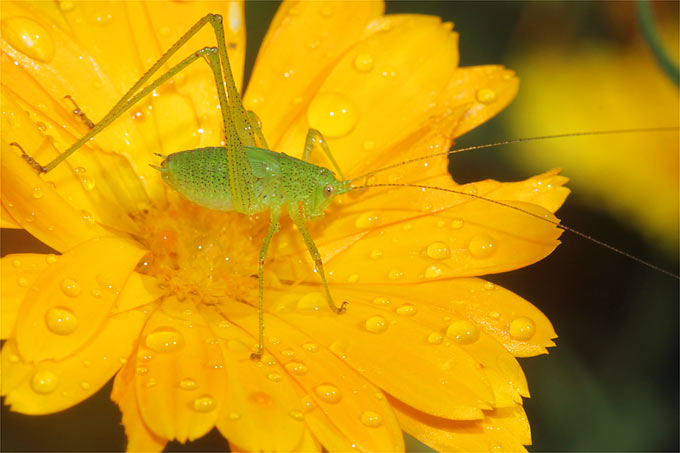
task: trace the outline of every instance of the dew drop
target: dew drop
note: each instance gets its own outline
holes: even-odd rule
[[[28,279],[24,277],[19,277],[17,280],[17,284],[21,287],[28,287],[29,283],[30,283]]]
[[[364,214],[359,215],[355,221],[355,226],[359,229],[365,229],[369,228],[374,227],[379,223],[379,217],[378,213],[374,212],[362,213]]]
[[[184,344],[184,339],[182,334],[175,329],[170,327],[163,327],[147,335],[145,341],[146,346],[150,349],[159,353],[169,353],[174,352],[182,348]]]
[[[496,247],[494,239],[486,233],[479,233],[472,237],[468,245],[468,248],[471,254],[476,258],[486,258],[490,256],[494,253]]]
[[[194,379],[190,378],[185,378],[179,381],[179,388],[183,390],[191,391],[196,389],[198,386],[197,382]]]
[[[448,247],[445,243],[441,242],[434,242],[429,245],[428,246],[426,251],[428,256],[433,259],[441,260],[450,257],[450,251]]]
[[[370,253],[369,256],[371,259],[376,260],[380,259],[383,255],[383,253],[381,250],[377,249],[373,249]]]
[[[47,310],[45,317],[45,321],[49,330],[58,335],[68,335],[74,333],[78,326],[78,320],[74,313],[65,307],[54,307]]]
[[[233,421],[239,420],[241,417],[241,415],[237,412],[231,412],[228,414],[228,418]]]
[[[301,398],[302,407],[304,412],[309,412],[315,408],[315,405],[313,400],[311,396],[309,395],[305,395],[305,396]]]
[[[384,297],[378,297],[374,299],[371,302],[377,305],[386,305],[390,304],[390,300],[388,298]]]
[[[18,268],[21,266],[21,261],[18,259],[14,259],[12,262],[13,267]]]
[[[55,50],[55,45],[53,40],[49,33],[44,27],[34,20],[24,17],[14,17],[2,20],[3,38],[7,40],[10,45],[27,56],[42,63],[48,63],[54,58]]]
[[[75,297],[79,296],[81,292],[81,288],[79,284],[75,280],[71,279],[63,279],[60,284],[62,292],[66,295],[70,297]]]
[[[492,319],[499,319],[500,317],[500,313],[496,311],[492,311],[489,315]]]
[[[374,58],[369,54],[363,53],[357,55],[354,60],[354,66],[356,70],[363,73],[368,72],[373,68],[374,64]]]
[[[442,272],[442,268],[439,266],[435,265],[431,265],[426,268],[425,273],[425,278],[431,279],[440,276]]]
[[[193,408],[198,412],[205,413],[210,412],[216,408],[217,404],[216,400],[211,396],[206,395],[196,398],[193,402]]]
[[[32,192],[32,197],[35,199],[39,199],[43,197],[44,193],[42,189],[42,188],[37,186],[36,188],[35,186]]]
[[[484,284],[484,288],[487,290],[494,290],[495,288],[495,284],[489,281],[486,281]]]
[[[427,341],[431,344],[441,344],[443,340],[443,335],[439,332],[431,332],[428,336],[428,337]]]
[[[366,411],[361,414],[360,419],[363,424],[369,427],[377,427],[382,425],[382,416],[374,411]]]
[[[315,387],[315,392],[320,399],[328,403],[338,403],[342,397],[341,393],[339,389],[333,385],[327,384],[322,384]]]
[[[480,103],[489,104],[495,101],[496,97],[496,93],[492,90],[487,88],[483,88],[483,89],[478,90],[476,94],[476,98]]]
[[[468,320],[457,320],[450,324],[446,332],[447,337],[461,344],[470,344],[477,340],[479,336],[479,330],[475,324]]]
[[[15,354],[11,354],[8,359],[10,363],[18,363],[20,360],[19,356]]]
[[[45,395],[51,393],[56,389],[58,382],[58,378],[56,374],[50,371],[46,370],[39,370],[34,373],[31,380],[31,386],[34,391],[39,394]]]
[[[151,377],[149,378],[148,378],[145,384],[145,387],[148,388],[152,388],[156,386],[157,384],[157,380]]]
[[[92,191],[95,187],[95,181],[92,177],[88,176],[84,176],[80,178],[80,181],[83,187],[86,191]]]
[[[387,321],[381,316],[372,316],[365,321],[365,327],[367,331],[374,333],[382,333],[386,331],[388,327]]]
[[[350,133],[354,128],[358,121],[358,109],[354,103],[344,95],[337,93],[328,92],[318,94],[310,103],[307,113],[308,122],[311,127],[319,130],[326,138],[335,138],[342,137]]]
[[[91,225],[95,223],[95,219],[92,213],[86,210],[82,210],[80,211],[82,218],[86,223]]]
[[[332,343],[329,347],[330,350],[339,357],[343,360],[347,358],[347,345],[345,341],[343,340],[337,340]]]
[[[148,372],[149,371],[147,367],[142,366],[138,366],[136,369],[137,374],[140,375],[146,375]]]
[[[298,300],[297,305],[297,310],[303,313],[308,314],[314,313],[319,311],[323,305],[323,301],[321,293],[317,292],[313,292],[307,294]]]
[[[280,352],[285,357],[290,358],[294,356],[295,354],[295,352],[291,349],[286,349]]]
[[[404,277],[402,276],[404,275],[402,271],[398,269],[393,269],[388,272],[388,279],[394,281],[399,280]]]
[[[416,314],[417,313],[417,309],[415,305],[409,303],[405,303],[396,308],[396,313],[403,316],[412,316]]]
[[[290,362],[285,365],[285,368],[292,374],[300,376],[307,374],[308,370],[308,368],[305,364],[298,362]]]
[[[281,379],[281,375],[278,373],[269,373],[267,376],[268,379],[273,382],[279,382]]]
[[[59,7],[62,12],[67,12],[72,11],[75,7],[75,6],[73,1],[60,1],[59,3]]]
[[[302,346],[306,351],[314,353],[319,351],[319,347],[318,345],[314,343],[308,342],[309,343],[304,343]]]
[[[267,406],[271,404],[272,400],[272,396],[264,392],[258,391],[250,394],[249,399],[253,402],[261,406]]]
[[[47,264],[52,264],[56,263],[57,259],[57,257],[56,256],[52,254],[48,254],[45,259],[46,259]]]
[[[81,389],[87,391],[91,389],[91,385],[90,383],[86,381],[82,381],[80,384]]]
[[[530,318],[524,317],[520,317],[513,320],[510,324],[509,331],[511,336],[516,339],[522,341],[528,340],[533,337],[536,331],[536,327],[534,322]]]

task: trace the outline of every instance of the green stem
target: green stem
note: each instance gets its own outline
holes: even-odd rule
[[[654,17],[650,2],[646,0],[638,0],[636,3],[636,11],[641,30],[646,41],[656,59],[658,64],[668,77],[678,86],[680,86],[680,70],[677,63],[673,61],[665,50],[656,31]]]

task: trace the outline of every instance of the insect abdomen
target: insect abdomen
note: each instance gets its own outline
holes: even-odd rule
[[[179,152],[170,155],[163,161],[162,166],[165,171],[162,171],[164,181],[175,190],[193,202],[210,209],[228,211],[233,209],[227,164],[226,149],[218,147],[207,147],[198,149]]]

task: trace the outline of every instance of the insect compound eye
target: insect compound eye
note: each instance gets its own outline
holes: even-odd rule
[[[328,184],[324,187],[323,191],[324,195],[326,198],[330,197],[333,193],[334,192],[334,188],[332,185]]]

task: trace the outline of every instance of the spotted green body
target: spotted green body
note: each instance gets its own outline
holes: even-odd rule
[[[228,211],[234,210],[246,214],[252,214],[272,209],[280,209],[284,204],[293,209],[299,205],[304,219],[321,216],[334,195],[346,191],[346,184],[336,179],[332,172],[327,169],[287,155],[260,148],[246,146],[245,150],[254,178],[253,184],[254,200],[246,209],[238,209],[234,206],[227,162],[227,147],[209,147],[179,152],[167,156],[161,164],[160,170],[164,181],[175,190],[191,201],[209,209]]]

